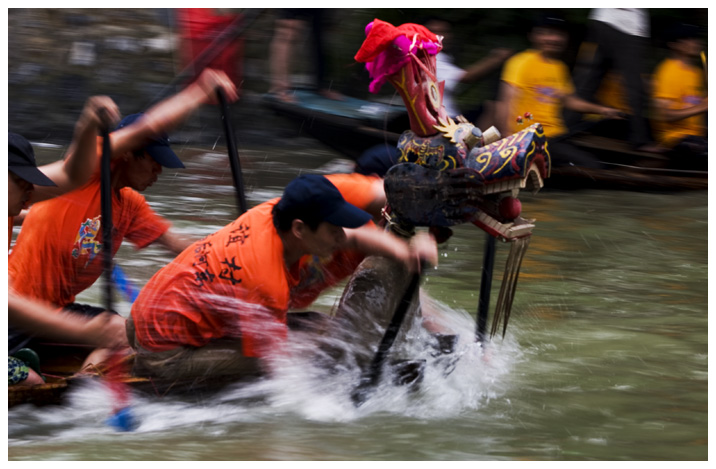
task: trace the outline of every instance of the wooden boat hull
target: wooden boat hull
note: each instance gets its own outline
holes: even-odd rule
[[[367,367],[395,310],[410,277],[403,266],[393,261],[379,257],[370,257],[364,260],[348,283],[334,316],[312,312],[290,314],[289,327],[295,333],[307,333],[309,340],[316,340],[316,361],[328,371],[337,366],[343,366],[347,363],[356,364],[362,368]],[[45,347],[36,347],[42,359],[42,371],[47,380],[46,384],[31,386],[13,386],[8,388],[8,408],[23,404],[31,404],[35,406],[61,405],[65,393],[86,379],[103,379],[104,369],[89,369],[85,375],[76,376],[88,352],[86,348],[54,344],[49,344]],[[194,399],[216,392],[228,385],[239,383],[247,378],[236,377],[184,380],[164,380],[127,376],[121,378],[132,390],[156,396],[189,396]],[[413,374],[414,370],[408,370],[402,374],[402,379]],[[416,302],[409,314],[414,314],[418,306]],[[340,347],[335,344],[349,344],[351,347]],[[401,333],[398,342],[405,336]]]
[[[55,405],[61,404],[64,394],[69,388],[68,380],[60,379],[56,381],[34,386],[8,386],[8,409],[23,404],[31,404],[36,406]]]

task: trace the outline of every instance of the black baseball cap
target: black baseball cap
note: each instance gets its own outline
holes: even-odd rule
[[[302,175],[291,181],[286,187],[280,201],[276,205],[277,210],[293,213],[300,219],[302,213],[337,226],[348,228],[356,228],[362,226],[373,218],[370,214],[347,202],[336,187],[325,177],[318,175]]]
[[[9,145],[8,158],[8,169],[16,175],[26,181],[39,186],[57,186],[54,182],[38,169],[33,149],[29,141],[20,135],[9,131],[8,140]]]
[[[551,12],[543,12],[537,15],[534,22],[533,26],[536,27],[548,28],[566,31],[568,30],[568,25],[564,17],[558,12]]]
[[[679,40],[696,39],[701,39],[703,36],[703,31],[699,26],[691,24],[685,23],[676,23],[671,26],[669,33],[669,39],[674,42]]]
[[[163,133],[153,137],[149,143],[143,148],[151,157],[161,165],[168,168],[184,168],[185,166],[169,146],[169,139],[167,134]],[[143,116],[142,112],[124,117],[115,130],[117,130],[133,123]]]

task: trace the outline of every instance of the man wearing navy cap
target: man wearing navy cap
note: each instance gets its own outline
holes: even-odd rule
[[[18,215],[21,211],[29,202],[34,190],[34,186],[56,186],[56,184],[39,170],[36,163],[33,150],[29,142],[23,137],[18,134],[9,132],[8,139],[9,146],[8,157],[8,163],[9,175],[8,184],[9,188],[8,197],[9,210],[8,213],[10,217]]]
[[[256,206],[222,229],[194,243],[150,279],[133,305],[127,328],[129,342],[136,351],[135,373],[166,378],[198,378],[261,374],[281,350],[287,335],[286,314],[305,266],[313,256],[327,257],[346,250],[356,250],[369,255],[380,255],[400,261],[412,271],[419,269],[421,258],[432,264],[437,264],[437,249],[434,239],[424,234],[415,236],[409,243],[387,232],[363,226],[371,220],[371,215],[346,201],[336,187],[325,176],[303,175],[290,182],[281,197]]]
[[[169,223],[153,212],[139,191],[145,190],[155,182],[163,167],[180,168],[183,164],[171,149],[165,133],[179,124],[202,104],[215,101],[215,90],[220,87],[231,102],[237,99],[236,88],[224,73],[206,69],[196,81],[177,94],[151,108],[145,114],[136,114],[126,117],[110,135],[113,230],[112,246],[115,254],[125,237],[139,249],[157,241],[174,253],[180,253],[190,243],[169,230]],[[58,198],[34,205],[28,214],[9,260],[9,274],[19,294],[89,315],[100,313],[103,309],[74,303],[76,295],[92,285],[101,275],[103,269],[101,252],[102,242],[99,163],[97,169],[85,185]],[[100,138],[95,143],[99,159],[102,143]]]
[[[66,158],[38,168],[32,146],[23,136],[13,132],[8,133],[9,203],[9,216],[14,217],[20,214],[21,210],[33,203],[51,198],[74,189],[87,182],[95,167],[96,155],[95,140],[102,118],[111,123],[119,120],[119,111],[115,103],[108,96],[92,96],[86,101],[75,128],[72,145],[73,149]],[[100,116],[99,109],[104,109],[105,117]]]

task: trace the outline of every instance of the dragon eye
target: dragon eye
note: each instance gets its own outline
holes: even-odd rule
[[[430,82],[429,87],[429,98],[432,105],[435,110],[438,110],[440,107],[440,94],[436,84],[434,82]]]

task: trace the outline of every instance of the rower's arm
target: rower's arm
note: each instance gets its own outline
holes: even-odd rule
[[[622,113],[623,112],[617,109],[589,102],[579,97],[575,94],[563,96],[562,101],[563,106],[569,110],[581,113],[590,113],[599,114],[607,118],[614,119],[623,119]]]
[[[469,66],[459,80],[462,83],[471,83],[482,79],[494,71],[501,67],[504,62],[515,52],[507,48],[495,48],[486,56],[475,62]]]
[[[345,229],[347,247],[358,250],[367,255],[377,255],[394,259],[405,264],[410,271],[418,271],[422,260],[432,265],[437,265],[438,260],[437,251],[437,245],[434,238],[426,233],[419,233],[408,242],[383,230],[370,227],[363,227],[355,229]]]
[[[64,159],[38,168],[54,182],[57,186],[35,186],[30,202],[34,203],[54,197],[70,191],[86,183],[95,170],[97,163],[97,137],[101,125],[113,126],[119,119],[119,109],[112,99],[106,96],[92,96],[86,102],[82,112],[75,126],[73,140]]]
[[[19,295],[10,290],[8,294],[8,324],[42,338],[101,347],[124,347],[128,346],[125,328],[125,320],[119,315],[104,313],[92,318],[87,318],[64,311],[58,311],[43,303]]]
[[[177,254],[181,253],[185,249],[195,241],[186,238],[174,232],[170,229],[168,230],[157,239],[156,241],[169,250]]]
[[[671,104],[668,100],[662,99],[654,99],[654,113],[657,120],[668,122],[672,122],[677,121],[708,112],[708,98],[705,98],[698,104],[681,109],[670,109]]]
[[[216,92],[218,88],[222,89],[228,101],[232,102],[238,100],[238,94],[235,86],[225,73],[211,69],[205,69],[197,80],[175,95],[164,100],[152,107],[137,121],[112,133],[111,137],[113,157],[144,147],[153,136],[168,132],[181,124],[197,109],[202,105],[216,102]]]

